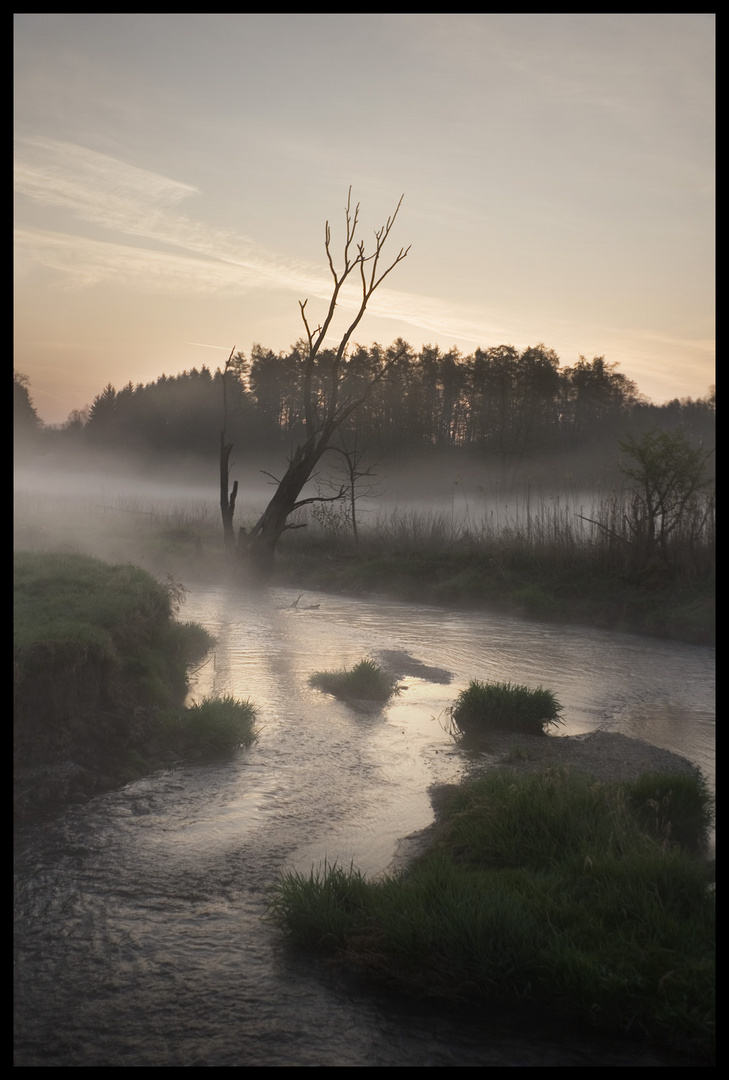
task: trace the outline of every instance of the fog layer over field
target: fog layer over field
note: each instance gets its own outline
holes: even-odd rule
[[[210,536],[220,522],[219,466],[216,460],[193,457],[175,460],[94,453],[93,458],[53,454],[18,463],[15,470],[15,548],[76,549],[108,558],[135,559],[134,533],[143,534],[150,517],[168,517],[171,526],[194,522]],[[434,453],[395,460],[364,458],[362,467],[372,474],[357,481],[359,530],[374,529],[391,515],[436,516],[454,532],[523,524],[529,516],[545,511],[590,515],[593,506],[622,483],[616,461],[604,455],[595,460],[552,455],[506,467],[499,462],[462,454]],[[257,459],[232,453],[230,480],[239,482],[235,523],[249,527],[255,522],[275,490],[273,478],[281,476],[287,464],[283,453]],[[342,481],[337,455],[328,453],[301,496],[331,495]],[[315,524],[310,508],[295,518]]]

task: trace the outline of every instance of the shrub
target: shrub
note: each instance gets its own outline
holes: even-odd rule
[[[385,701],[398,690],[393,677],[387,673],[373,660],[365,659],[350,670],[343,669],[331,672],[317,672],[310,677],[309,684],[313,687],[341,699],[360,699],[378,701]]]
[[[460,693],[450,712],[455,727],[460,734],[484,733],[493,730],[506,730],[535,735],[546,734],[546,727],[563,723],[560,715],[562,708],[551,691],[540,687],[533,691],[525,686],[508,683],[487,683],[472,681],[467,688]]]

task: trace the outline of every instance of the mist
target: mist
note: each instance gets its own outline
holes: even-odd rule
[[[220,524],[219,462],[193,455],[172,458],[165,455],[66,450],[18,460],[14,472],[15,513],[14,548],[76,550],[99,557],[148,562],[149,554],[142,542],[152,518],[166,518],[172,527],[194,521],[209,534]],[[392,514],[441,515],[454,529],[472,527],[487,519],[516,523],[542,507],[559,508],[587,514],[596,501],[622,483],[616,456],[604,451],[591,454],[542,454],[509,466],[484,456],[448,451],[364,459],[372,474],[362,485],[362,496],[356,507],[363,533]],[[235,522],[248,527],[259,517],[275,490],[273,479],[285,471],[286,454],[271,452],[256,458],[245,452],[232,456],[231,481],[239,480]],[[330,491],[337,481],[335,454],[327,454],[301,495],[307,497]]]

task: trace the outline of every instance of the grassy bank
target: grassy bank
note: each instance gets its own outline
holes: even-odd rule
[[[27,680],[43,678],[44,673],[57,664],[95,663],[112,678],[125,683],[126,692],[138,701],[164,706],[172,704],[186,687],[187,664],[195,657],[205,653],[213,641],[204,629],[196,624],[180,623],[173,617],[182,589],[173,581],[162,583],[143,570],[131,564],[111,564],[84,555],[69,553],[16,552],[14,558],[14,652],[17,674],[21,684]]]
[[[559,510],[545,510],[539,515],[498,523],[490,521],[453,523],[447,515],[428,513],[394,514],[361,532],[358,545],[345,535],[329,535],[317,529],[297,531],[281,545],[276,580],[303,587],[361,595],[382,595],[406,601],[473,609],[492,609],[537,620],[579,623],[617,631],[645,634],[701,644],[715,643],[715,580],[713,538],[706,536],[701,543],[676,535],[668,559],[646,558],[624,539],[608,531],[618,510],[608,505],[593,523]]]
[[[459,552],[395,554],[315,552],[311,550],[286,551],[278,567],[276,581],[304,588],[364,596],[384,596],[405,601],[472,610],[488,609],[541,621],[576,623],[620,632],[637,633],[699,644],[715,644],[715,585],[713,577],[689,581],[631,579],[619,574],[597,573],[588,565],[561,568],[550,567],[536,556],[525,562],[505,554],[500,557],[473,552]]]
[[[201,625],[179,622],[175,616],[185,590],[171,579],[161,582],[132,564],[111,564],[81,554],[17,552],[14,561],[14,645],[15,691],[14,755],[17,781],[16,795],[29,807],[94,793],[142,774],[172,758],[207,757],[253,739],[255,711],[250,702],[203,702],[192,709],[183,709],[190,664],[209,650],[213,640]]]
[[[16,552],[14,558],[14,643],[15,661],[20,678],[40,677],[45,669],[58,660],[83,658],[103,664],[126,675],[141,694],[154,704],[168,704],[186,684],[187,662],[211,646],[213,640],[199,624],[179,623],[173,617],[180,586],[173,582],[161,583],[136,565],[109,565],[100,559],[73,553]]]
[[[644,777],[635,783],[603,784],[567,770],[552,769],[526,776],[500,769],[455,790],[444,810],[430,849],[404,873],[369,881],[352,867],[327,866],[308,875],[288,874],[277,885],[269,913],[296,946],[315,949],[388,988],[416,997],[455,1003],[484,1015],[505,1005],[582,1022],[600,1031],[634,1036],[705,1063],[712,1059],[714,1030],[714,900],[711,869],[692,853],[701,846],[711,814],[711,801],[700,778]]]

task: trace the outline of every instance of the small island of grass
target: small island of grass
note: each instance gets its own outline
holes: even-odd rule
[[[364,659],[349,670],[345,669],[327,672],[315,672],[309,679],[309,684],[313,687],[343,700],[351,700],[355,699],[384,702],[397,692],[396,680],[372,659]]]
[[[551,691],[540,686],[536,690],[520,685],[499,682],[485,683],[474,679],[459,695],[450,712],[456,734],[484,734],[496,730],[507,730],[524,734],[540,735],[546,733],[549,726],[561,724],[562,707]]]

